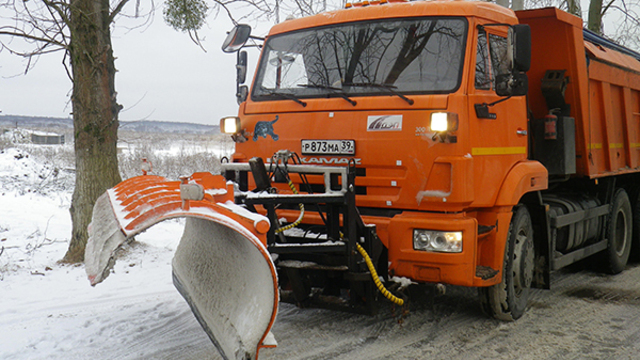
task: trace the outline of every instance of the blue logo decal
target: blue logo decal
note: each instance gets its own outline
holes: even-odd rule
[[[275,142],[279,139],[279,136],[274,133],[273,124],[278,121],[279,117],[277,115],[273,121],[260,121],[256,123],[253,137],[253,141],[257,141],[259,136],[264,137],[262,138],[267,138],[267,135],[270,135]]]

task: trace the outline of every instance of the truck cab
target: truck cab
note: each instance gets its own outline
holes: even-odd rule
[[[268,163],[276,152],[285,149],[298,155],[300,164],[340,166],[354,164],[358,175],[355,179],[356,206],[365,222],[376,225],[378,236],[388,253],[389,275],[404,277],[420,282],[443,283],[470,286],[491,286],[501,282],[506,239],[513,208],[524,193],[546,189],[547,172],[539,162],[528,160],[528,121],[525,97],[529,39],[512,11],[490,3],[462,2],[384,2],[350,4],[347,9],[284,22],[273,27],[266,38],[248,96],[238,93],[241,102],[238,119],[228,119],[237,143],[232,162],[245,162],[258,155]],[[279,211],[279,215],[294,221],[299,214],[295,209]],[[320,223],[318,215],[306,214],[303,222]]]

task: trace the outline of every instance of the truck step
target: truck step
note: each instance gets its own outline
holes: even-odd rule
[[[319,270],[344,271],[348,271],[348,266],[344,265],[333,266],[325,265],[321,265],[314,262],[307,261],[291,260],[283,260],[278,262],[277,267],[280,268],[305,269],[308,270]]]
[[[270,253],[283,254],[316,253],[347,253],[347,245],[342,242],[321,242],[319,243],[279,243],[271,244],[267,247]]]

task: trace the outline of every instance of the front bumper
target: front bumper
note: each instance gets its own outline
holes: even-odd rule
[[[467,216],[463,213],[451,214],[405,212],[391,219],[388,226],[389,271],[392,276],[406,277],[418,282],[433,283],[442,283],[466,286],[484,286],[501,282],[497,272],[489,279],[478,277],[477,261],[478,245],[478,222],[476,218]],[[413,229],[426,229],[440,231],[462,231],[462,253],[448,253],[414,250],[413,243]]]

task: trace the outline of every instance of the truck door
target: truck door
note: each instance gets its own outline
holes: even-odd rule
[[[474,159],[476,194],[476,205],[492,205],[504,178],[513,165],[527,157],[527,132],[526,99],[521,96],[507,99],[497,95],[495,91],[497,75],[509,72],[509,64],[507,47],[506,26],[477,27],[476,42],[475,67],[469,86],[469,118],[471,153]]]

